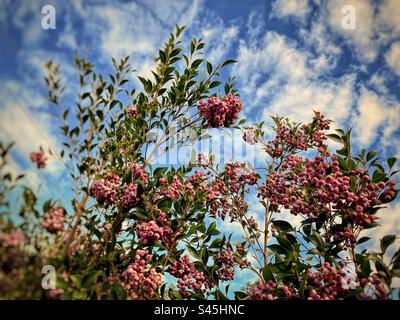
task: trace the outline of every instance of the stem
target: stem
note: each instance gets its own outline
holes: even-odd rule
[[[268,244],[268,229],[270,221],[269,218],[268,213],[269,215],[269,205],[270,203],[268,198],[266,201],[265,224],[264,229],[264,265],[267,266],[268,264],[268,248],[267,250]]]

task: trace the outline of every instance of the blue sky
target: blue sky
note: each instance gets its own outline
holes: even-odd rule
[[[28,160],[28,153],[41,145],[59,150],[61,143],[57,130],[57,124],[48,113],[51,107],[46,100],[46,92],[43,82],[43,63],[50,58],[62,64],[64,83],[68,83],[66,103],[71,102],[70,94],[74,92],[72,58],[76,49],[90,58],[100,72],[109,72],[111,56],[118,58],[130,54],[131,62],[139,75],[150,75],[153,56],[177,23],[186,25],[185,40],[198,36],[205,40],[207,57],[213,63],[232,58],[240,61],[222,75],[225,79],[229,76],[236,77],[237,88],[244,102],[244,116],[251,121],[269,120],[269,116],[277,113],[299,121],[310,121],[313,109],[319,110],[335,121],[335,127],[353,127],[354,142],[360,148],[373,148],[385,156],[400,156],[399,136],[400,132],[400,3],[396,0],[375,1],[371,0],[346,0],[234,1],[230,0],[210,1],[154,1],[17,1],[3,0],[0,4],[0,130],[2,140],[17,142],[10,169],[15,171],[24,170],[28,174],[26,182],[34,186],[40,185],[43,198],[54,196],[63,199],[68,193],[69,184],[62,166],[51,160],[47,171],[38,172]],[[400,206],[398,202],[381,212],[383,226],[379,234],[400,233]],[[41,29],[42,7],[49,4],[56,8],[56,30]],[[355,29],[347,30],[342,27],[343,5],[352,5],[355,11]],[[260,207],[254,198],[251,207],[257,216],[261,214]]]

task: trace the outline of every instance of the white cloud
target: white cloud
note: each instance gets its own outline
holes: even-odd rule
[[[382,72],[375,72],[371,77],[368,83],[379,93],[383,95],[389,95],[389,89],[387,86],[387,80],[386,75]]]
[[[278,114],[289,117],[294,121],[308,122],[313,118],[313,109],[322,112],[326,117],[335,121],[335,127],[343,127],[349,116],[354,97],[353,93],[354,83],[354,77],[348,76],[336,81],[325,82],[311,81],[307,81],[296,83],[290,83],[283,87],[270,104],[269,109],[264,111],[264,119],[270,114]]]
[[[22,89],[20,86],[16,86],[14,82],[4,82],[1,87],[0,94],[3,98],[2,115],[0,123],[0,127],[3,134],[3,138],[7,138],[8,141],[13,141],[16,145],[16,149],[20,154],[24,158],[28,161],[30,152],[38,150],[41,145],[47,150],[51,149],[56,152],[60,150],[60,144],[53,132],[51,125],[52,121],[51,116],[36,109],[38,101],[43,101],[43,99],[26,89]],[[61,163],[50,160],[46,168],[47,172],[57,175],[63,170]],[[31,112],[27,105],[28,103],[35,108]],[[29,103],[36,100],[37,97],[37,101],[32,105]]]
[[[323,69],[315,61],[321,57],[299,47],[297,43],[282,35],[272,32],[268,32],[259,43],[247,43],[241,40],[237,59],[241,62],[233,69],[233,75],[237,75],[240,86],[240,92],[244,93],[253,106],[269,106],[262,110],[262,119],[269,120],[269,115],[278,114],[287,116],[296,121],[310,121],[313,115],[313,110],[318,110],[324,113],[329,118],[335,121],[337,126],[343,125],[348,119],[354,99],[354,92],[355,76],[351,74],[338,79],[331,79],[321,80],[320,76],[324,75]]]
[[[282,82],[288,82],[297,81],[311,75],[307,74],[306,63],[306,57],[304,53],[296,48],[296,44],[285,37],[274,32],[267,32],[259,42],[247,42],[242,39],[239,43],[239,47],[237,57],[239,63],[234,66],[232,73],[234,76],[238,76],[238,82],[241,86],[240,93],[251,97],[252,105],[258,105],[261,99],[268,95],[274,94],[279,88]],[[263,77],[267,77],[270,76],[269,81],[263,81]]]
[[[378,56],[383,45],[387,44],[400,35],[400,6],[398,0],[385,0],[380,3],[368,0],[332,0],[327,3],[327,16],[331,29],[342,36],[345,40],[349,47],[353,49],[355,54],[360,60],[368,63],[375,61]],[[346,5],[354,6],[355,11],[356,21],[356,25],[355,29],[344,29],[341,24],[342,20],[345,15],[341,9]]]
[[[359,97],[356,112],[354,116],[355,124],[355,130],[353,131],[358,142],[363,146],[368,146],[375,142],[378,137],[379,131],[382,130],[382,135],[379,135],[381,146],[388,146],[393,152],[393,148],[392,146],[395,133],[399,130],[400,116],[400,104],[396,101],[393,105],[386,99],[378,96],[375,92],[362,88]]]
[[[272,15],[280,17],[288,17],[290,16],[298,18],[301,20],[303,20],[307,17],[311,10],[308,0],[278,0],[273,3],[272,9]]]
[[[353,56],[357,58],[362,62],[369,63],[374,62],[379,55],[382,47],[397,39],[400,34],[400,6],[398,0],[384,0],[379,2],[371,0],[332,0],[328,1],[315,1],[316,9],[312,14],[312,19],[306,20],[312,25],[309,27],[304,27],[300,29],[299,33],[306,45],[311,47],[318,52],[325,54],[320,56],[318,62],[320,66],[328,68],[334,66],[336,61],[335,56],[338,54],[337,50],[344,44],[350,49]],[[302,21],[310,15],[311,9],[308,1],[300,1],[276,1],[273,5],[273,15],[284,19],[291,16],[296,16]],[[353,12],[344,9],[346,8],[354,8],[355,28],[344,28],[342,24]]]
[[[235,40],[237,40],[237,36],[239,32],[239,28],[233,25],[228,27],[224,27],[222,20],[219,23],[210,25],[203,29],[202,32],[203,39],[208,46],[207,54],[207,58],[211,63],[216,64],[221,63],[223,59],[232,47]]]
[[[375,32],[376,22],[374,18],[374,6],[370,1],[360,0],[334,0],[327,2],[328,16],[328,20],[331,28],[342,36],[346,41],[356,52],[358,56],[367,61],[370,62],[374,61],[378,53],[379,45],[376,40],[376,36]],[[355,10],[355,18],[356,24],[355,29],[346,29],[342,27],[342,21],[346,14],[342,13],[342,8],[347,5],[353,6]]]
[[[396,37],[400,35],[400,6],[398,0],[384,0],[379,7],[378,14],[378,22],[381,30],[387,33],[389,33],[388,38],[392,38]]]
[[[337,66],[338,60],[342,52],[342,50],[339,45],[337,45],[329,34],[328,27],[326,23],[326,19],[321,14],[314,19],[313,18],[310,28],[303,28],[299,30],[299,35],[304,42],[306,48],[311,51],[315,51],[317,55],[315,58],[310,61],[316,71],[320,74],[328,72],[333,69]]]
[[[365,244],[369,249],[378,252],[380,251],[380,239],[387,235],[400,235],[400,203],[398,202],[386,208],[380,210],[377,214],[379,226],[375,228],[364,230],[360,236],[367,236],[373,239]],[[400,248],[400,243],[397,239],[393,247],[397,250]]]
[[[88,25],[100,38],[100,44],[101,52],[120,59],[123,55],[141,54],[153,54],[156,46],[165,33],[160,33],[159,26],[152,17],[151,13],[134,3],[128,3],[117,6],[100,5],[93,7],[91,16],[93,19]]]
[[[19,5],[13,10],[12,19],[13,25],[21,31],[22,39],[24,45],[39,45],[43,39],[44,39],[49,35],[49,31],[43,30],[41,22],[43,17],[41,12],[43,4],[39,2],[33,1],[25,2],[24,1],[23,5]]]
[[[84,23],[80,34],[90,38],[90,43],[83,44],[91,54],[95,53],[100,61],[108,63],[112,57],[118,59],[127,55],[131,55],[131,63],[137,74],[146,77],[150,77],[153,66],[153,59],[162,43],[167,40],[169,33],[174,30],[175,24],[186,25],[192,25],[202,7],[202,0],[197,0],[193,2],[175,1],[161,2],[149,1],[122,3],[117,5],[106,3],[84,4],[78,0],[71,8]],[[69,46],[78,43],[77,38],[65,29],[58,41],[58,45]],[[66,29],[69,26],[67,22]]]
[[[66,10],[64,14],[63,29],[61,33],[60,31],[57,41],[57,46],[61,47],[62,48],[77,49],[78,45],[76,36],[74,28],[73,19],[71,15],[71,12]]]
[[[396,42],[392,44],[389,50],[386,54],[385,56],[387,64],[389,65],[398,76],[400,76],[400,42]]]

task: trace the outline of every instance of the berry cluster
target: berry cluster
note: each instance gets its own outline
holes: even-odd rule
[[[342,268],[337,269],[326,262],[320,268],[319,272],[315,272],[310,269],[307,272],[307,279],[309,287],[308,300],[331,300],[342,299],[349,291],[349,286],[353,280],[347,276],[347,273],[344,268],[346,263],[340,262],[340,267]]]
[[[270,280],[266,282],[259,281],[258,281],[250,287],[249,294],[249,298],[252,300],[275,300],[280,297],[284,297],[289,298],[296,296],[294,289],[286,285],[279,287],[275,281]]]
[[[167,180],[164,178],[160,178],[159,183],[163,188],[160,189],[156,195],[156,199],[162,198],[163,197],[167,199],[171,199],[175,200],[179,199],[180,195],[180,193],[183,189],[184,185],[178,176],[174,175],[172,181],[172,183],[168,184]]]
[[[41,146],[38,152],[31,152],[30,155],[30,160],[34,163],[35,163],[38,169],[42,169],[46,167],[46,164],[47,158],[45,155],[44,150]]]
[[[137,109],[135,105],[133,105],[128,109],[127,113],[130,117],[134,118],[137,114]]]
[[[372,274],[370,278],[366,279],[367,278],[362,278],[360,281],[360,285],[364,290],[362,294],[360,296],[361,299],[367,300],[374,299],[372,298],[383,300],[388,298],[388,293],[389,291],[385,286],[381,278],[378,274],[374,273],[375,274]]]
[[[248,192],[249,190],[244,187],[254,185],[257,183],[257,176],[255,172],[244,164],[237,162],[226,163],[222,178],[217,178],[211,182],[206,190],[206,194],[207,204],[210,210],[210,215],[215,217],[218,216],[224,219],[228,215],[232,221],[239,221],[242,223],[246,223],[246,221],[242,219],[246,208],[245,202],[241,193],[241,191]]]
[[[253,145],[257,142],[257,133],[255,128],[252,127],[247,129],[246,130],[243,135],[243,140],[250,144]]]
[[[390,201],[395,194],[395,181],[389,181],[387,185],[383,182],[377,183],[371,182],[367,173],[362,169],[351,171],[348,175],[344,175],[335,156],[332,156],[328,151],[312,159],[303,159],[298,156],[290,155],[282,165],[280,170],[271,174],[260,188],[259,196],[270,199],[271,208],[278,213],[281,206],[289,210],[294,215],[300,214],[314,218],[318,217],[321,213],[331,214],[333,210],[339,211],[350,218],[362,227],[371,223],[377,218],[368,211],[374,206],[379,205],[384,201]],[[337,236],[351,239],[352,235],[342,229],[342,234]],[[302,191],[308,189],[307,195]]]
[[[63,230],[64,223],[65,217],[65,213],[63,208],[53,208],[46,212],[45,212],[42,224],[43,228],[44,228],[50,233],[55,234]]]
[[[228,180],[227,185],[231,191],[235,193],[237,192],[246,185],[255,185],[257,182],[257,177],[254,171],[248,167],[244,164],[237,162],[232,163],[228,163],[225,165],[225,169],[224,173]]]
[[[9,233],[5,233],[1,235],[0,239],[2,240],[2,245],[5,247],[11,247],[15,248],[22,244],[25,240],[25,236],[24,235],[21,231],[17,230],[14,230]]]
[[[147,250],[136,250],[135,261],[131,264],[128,267],[122,274],[126,282],[125,287],[130,294],[130,298],[134,300],[145,299],[150,299],[162,284],[162,274],[157,272],[154,268],[149,268],[145,266],[151,261],[152,257]]]
[[[333,240],[337,242],[340,242],[345,241],[345,243],[350,245],[349,247],[356,242],[356,237],[352,229],[348,227],[344,227],[343,230],[337,230],[333,236]],[[329,241],[329,235],[327,240]]]
[[[211,164],[211,162],[209,158],[206,154],[202,153],[199,153],[197,157],[197,159],[196,164],[201,167],[206,168]]]
[[[205,181],[206,183],[207,176],[204,172],[197,170],[196,170],[193,175],[189,176],[188,180],[193,184],[198,186],[200,189],[207,188]]]
[[[216,128],[223,126],[227,127],[235,122],[238,117],[239,112],[242,110],[242,103],[235,95],[229,95],[222,98],[210,97],[205,103],[202,99],[198,105],[198,110],[200,115],[205,118],[207,122],[211,127]]]
[[[93,184],[92,191],[94,198],[101,204],[114,205],[117,201],[117,188],[120,184],[120,180],[119,176],[112,174],[107,174],[105,178],[101,180],[97,181]]]
[[[232,194],[231,187],[236,190],[238,185],[245,185],[240,183],[236,184],[229,185],[230,181],[226,182],[220,179],[217,179],[211,182],[211,188],[207,195],[208,204],[210,211],[210,215],[214,217],[218,216],[225,220],[225,216],[229,216],[232,221],[238,220],[238,218],[242,217],[245,211],[245,204],[244,200],[240,195],[236,194]]]
[[[140,197],[138,195],[137,184],[123,184],[122,187],[122,192],[121,203],[124,209],[130,209],[136,206],[136,204],[140,201]]]
[[[151,209],[151,212],[152,216],[156,217],[157,222],[160,227],[161,225],[161,227],[163,231],[163,235],[162,239],[167,246],[171,247],[175,244],[175,240],[179,235],[183,233],[184,229],[181,225],[176,232],[174,232],[170,225],[170,222],[167,217],[166,213],[161,210],[155,205],[153,205]]]
[[[233,280],[234,278],[234,268],[236,265],[235,259],[234,258],[234,254],[232,250],[228,248],[229,249],[223,250],[225,251],[217,252],[214,256],[214,260],[215,264],[219,267],[218,272],[219,279],[222,281],[226,281]]]
[[[323,131],[324,130],[329,130],[331,120],[324,120],[324,116],[317,112],[316,111],[313,120],[311,123],[300,126],[290,124],[288,121],[281,118],[276,118],[277,125],[276,130],[276,136],[274,140],[270,141],[266,144],[266,152],[273,158],[277,158],[283,155],[283,151],[305,151],[311,147],[327,147],[324,143],[327,138]]]
[[[193,292],[198,292],[207,289],[212,288],[212,284],[205,276],[203,272],[196,271],[194,263],[189,261],[189,256],[185,254],[185,256],[175,261],[171,266],[169,270],[169,273],[178,279],[177,285],[180,293],[185,297],[189,297]]]
[[[229,195],[229,190],[225,184],[224,180],[217,178],[213,180],[209,181],[206,173],[200,171],[196,171],[193,175],[188,178],[193,187],[196,191],[192,195],[197,196],[200,194],[205,194],[205,199],[206,205],[210,211],[210,215],[214,217],[219,216],[223,219],[225,219],[226,215],[231,215],[232,212],[235,211],[235,204]]]
[[[119,176],[114,174],[108,173],[105,178],[94,182],[91,190],[94,197],[100,204],[113,205],[120,203],[124,209],[130,209],[136,207],[139,202],[140,202],[141,198],[138,191],[138,183],[125,183],[121,185],[121,180]],[[135,163],[129,163],[128,166],[132,173],[132,177],[135,182],[139,182],[145,186],[148,182],[148,175],[142,167]]]
[[[163,228],[158,226],[156,222],[152,220],[148,222],[144,221],[140,221],[136,227],[135,231],[140,240],[141,244],[146,245],[149,243],[149,240],[155,243],[163,236]]]
[[[142,166],[136,163],[128,163],[127,166],[132,172],[132,176],[133,180],[139,180],[143,185],[147,185],[148,181],[148,175],[147,173]]]

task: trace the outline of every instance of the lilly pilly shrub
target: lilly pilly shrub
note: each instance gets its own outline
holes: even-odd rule
[[[269,141],[263,131],[263,123],[248,127],[244,119],[237,121],[244,107],[230,79],[224,86],[218,79],[220,69],[236,61],[229,60],[214,67],[202,58],[203,41],[194,39],[186,52],[178,38],[184,29],[178,26],[158,54],[150,79],[138,77],[139,89],[131,83],[131,68],[127,57],[113,63],[114,72],[105,77],[96,72],[93,65],[79,56],[74,60],[78,76],[78,98],[74,108],[64,107],[58,66],[51,62],[46,65],[49,99],[60,116],[64,150],[58,151],[40,149],[29,156],[40,170],[45,170],[48,159],[56,157],[64,164],[70,177],[73,195],[70,204],[64,199],[46,201],[41,207],[34,191],[23,185],[22,175],[14,179],[10,173],[2,173],[0,249],[0,296],[11,299],[225,299],[233,296],[237,299],[384,299],[392,297],[392,279],[400,274],[400,251],[387,260],[383,257],[396,236],[389,235],[381,239],[381,253],[358,249],[368,238],[360,237],[362,230],[378,226],[376,212],[397,197],[394,166],[397,159],[390,158],[384,166],[373,152],[362,151],[357,157],[351,153],[350,131],[337,130],[337,134],[326,134],[332,123],[317,112],[310,124],[300,124],[273,116],[275,137]],[[222,165],[214,163],[214,158],[201,154],[189,164],[180,166],[155,166],[155,160],[176,146],[207,138],[204,129],[230,127],[244,131],[243,140],[265,150],[266,164],[255,171],[246,163],[233,162]],[[240,224],[244,241],[233,241],[218,230],[222,220]],[[264,209],[264,220],[261,225],[249,208],[249,192],[257,194]],[[241,281],[238,275],[240,269],[254,273],[254,282],[242,283],[243,291],[230,292],[229,283]],[[56,282],[43,284],[42,266],[54,266]],[[283,210],[301,218],[297,226],[279,218]],[[344,147],[333,154],[327,150],[327,138],[341,143]],[[2,171],[6,168],[9,147],[1,146]]]

